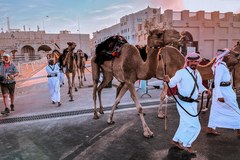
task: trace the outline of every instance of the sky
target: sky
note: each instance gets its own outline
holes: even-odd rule
[[[155,8],[161,8],[162,12],[167,9],[171,9],[175,11],[188,10],[191,12],[195,12],[201,10],[205,10],[205,12],[219,11],[221,13],[229,12],[240,13],[240,0],[0,0],[0,27],[5,32],[7,28],[7,16],[10,20],[10,28],[24,30],[24,25],[26,31],[37,31],[37,25],[41,30],[45,29],[46,33],[58,33],[62,30],[67,30],[73,33],[90,34],[92,37],[92,33],[111,26],[120,22],[120,18],[126,15],[140,11],[148,7]]]

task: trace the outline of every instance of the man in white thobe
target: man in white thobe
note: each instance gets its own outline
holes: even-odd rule
[[[190,153],[196,152],[192,150],[192,144],[196,139],[200,133],[201,127],[197,114],[198,112],[197,108],[198,104],[197,100],[199,93],[200,93],[206,90],[210,96],[211,92],[205,88],[202,84],[202,79],[200,74],[196,68],[201,60],[200,55],[194,52],[188,54],[185,58],[185,63],[184,68],[178,70],[174,76],[170,79],[168,75],[164,76],[164,81],[168,82],[171,89],[177,85],[178,91],[178,97],[177,99],[180,104],[186,111],[181,108],[177,102],[177,109],[180,116],[180,120],[178,128],[172,140],[172,144],[176,145],[176,146],[189,152]],[[187,114],[190,113],[191,115]]]
[[[240,110],[237,101],[236,94],[233,89],[232,87],[231,80],[231,75],[225,62],[227,61],[228,57],[229,50],[227,49],[222,49],[217,51],[217,54],[216,61],[212,68],[213,69],[214,77],[214,82],[213,95],[212,102],[209,119],[208,127],[206,131],[207,134],[217,135],[221,134],[215,130],[217,127],[222,128],[235,129],[237,130],[237,134],[240,138]]]
[[[48,80],[48,86],[52,102],[54,105],[57,101],[59,107],[60,105],[61,107],[60,98],[60,85],[59,78],[60,74],[59,67],[57,64],[54,64],[54,60],[52,59],[50,59],[48,65],[47,64],[46,69]]]

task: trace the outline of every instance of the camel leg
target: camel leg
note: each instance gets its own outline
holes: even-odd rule
[[[86,81],[85,70],[85,66],[83,69],[83,73],[84,81]]]
[[[117,87],[116,92],[116,97],[115,98],[117,98],[118,94],[119,96],[120,91],[122,88],[124,84],[125,83],[119,83],[121,84]],[[118,108],[118,104],[121,102],[119,101],[116,107],[117,108]]]
[[[168,88],[166,84],[164,82],[164,87],[160,95],[160,103],[158,111],[158,118],[163,119],[164,119],[166,115],[165,114],[163,110],[163,102],[167,94],[167,90]]]
[[[75,90],[76,93],[78,90],[75,84],[75,80],[76,70],[75,73],[72,73],[72,86]]]
[[[82,87],[83,85],[83,80],[82,82],[83,76],[82,70],[81,72],[80,70],[80,74],[81,78],[80,76],[80,83]]]
[[[153,137],[153,133],[149,128],[146,122],[145,121],[142,107],[139,101],[135,90],[134,83],[128,83],[128,87],[131,94],[131,97],[135,103],[136,107],[137,110],[140,116],[140,117],[142,124],[144,133],[143,131],[144,138],[145,137],[149,138]]]
[[[81,88],[80,77],[80,73],[79,68],[77,68],[77,72],[79,84],[79,88]]]
[[[93,119],[99,119],[99,118],[96,107],[97,93],[96,95],[97,91],[97,88],[99,80],[100,72],[100,67],[94,62],[96,57],[93,57],[91,61],[92,70],[92,74],[93,88],[93,96],[94,110],[94,114]]]
[[[96,93],[97,91],[97,87],[98,81],[93,81],[93,95],[94,109],[94,117],[92,118],[96,119],[100,119],[99,118],[96,108],[96,103],[97,97]]]
[[[97,89],[98,93],[99,103],[99,112],[100,114],[104,114],[103,109],[102,101],[101,96],[102,89],[114,78],[110,75],[106,75],[106,73],[103,77],[103,80]]]
[[[68,81],[68,92],[70,99],[69,101],[73,101],[72,90],[72,86],[71,79],[69,73],[66,74]]]
[[[127,85],[124,85],[124,82],[120,90],[119,89],[119,93],[118,93],[113,106],[110,114],[108,120],[108,124],[114,124],[115,122],[113,120],[114,112],[117,107],[117,106],[119,103],[121,99],[128,89]]]

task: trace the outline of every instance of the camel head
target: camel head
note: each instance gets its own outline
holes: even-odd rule
[[[169,45],[173,46],[177,48],[180,45],[181,37],[180,33],[177,30],[173,29],[155,29],[150,31],[149,30],[149,34],[147,43],[148,47],[163,47],[167,45]]]
[[[230,70],[236,66],[234,65],[237,65],[239,63],[240,59],[240,53],[232,50],[230,50],[228,58],[226,59],[226,63]]]
[[[71,54],[75,54],[73,52],[74,48],[75,50],[76,44],[75,42],[69,42],[67,43],[68,45],[68,52],[73,53]]]
[[[152,47],[156,48],[159,47],[163,47],[164,45],[163,41],[164,37],[164,30],[160,29],[155,29],[150,31],[149,30],[149,34],[147,40],[147,45],[148,47]]]

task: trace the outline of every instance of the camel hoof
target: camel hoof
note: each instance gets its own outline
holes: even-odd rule
[[[143,116],[147,115],[145,114],[147,113],[143,113]],[[140,115],[139,112],[138,115]]]
[[[147,138],[153,138],[154,136],[155,135],[151,132],[152,133],[144,133],[144,137]]]
[[[68,101],[71,102],[75,100],[71,99]]]
[[[104,114],[104,111],[99,111],[100,114]]]
[[[99,119],[99,116],[98,115],[94,115],[93,119]]]
[[[115,121],[106,122],[109,123],[107,124],[111,125],[115,124]]]
[[[159,113],[158,116],[159,119],[163,119],[167,116],[165,114],[161,113]]]
[[[75,92],[79,91],[77,90],[79,89],[75,88]]]

